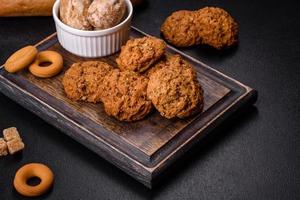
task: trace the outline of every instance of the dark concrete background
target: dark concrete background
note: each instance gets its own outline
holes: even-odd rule
[[[55,174],[55,184],[51,192],[37,199],[192,199],[300,199],[300,175],[299,171],[300,143],[300,88],[300,39],[299,6],[296,1],[270,1],[248,0],[243,1],[153,0],[149,0],[147,4],[135,10],[133,25],[150,34],[159,36],[159,28],[164,19],[173,11],[180,9],[197,9],[208,5],[219,6],[230,12],[240,25],[240,42],[237,48],[219,52],[205,47],[195,47],[181,50],[201,60],[218,70],[258,90],[260,96],[255,106],[247,107],[221,125],[203,142],[198,144],[170,169],[168,174],[157,188],[149,190],[118,169],[42,120],[0,93],[0,130],[13,125],[18,127],[27,146],[22,155],[0,158],[0,199],[23,199],[13,190],[12,183],[15,171],[24,164],[31,162],[41,162],[50,166]],[[0,18],[0,60],[1,64],[15,50],[27,44],[33,44],[55,31],[52,17],[41,17],[39,18]]]

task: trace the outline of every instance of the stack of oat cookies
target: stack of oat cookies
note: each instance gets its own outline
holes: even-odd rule
[[[158,38],[148,36],[146,37],[130,39],[121,49],[120,53],[116,60],[116,68],[106,63],[99,61],[90,61],[75,63],[66,71],[62,83],[67,97],[73,100],[78,100],[95,103],[102,102],[106,113],[118,120],[131,122],[143,119],[155,108],[162,116],[169,119],[176,118],[185,118],[202,111],[204,103],[203,90],[197,79],[197,74],[193,67],[179,55],[169,55],[166,51],[166,43],[162,40]]]

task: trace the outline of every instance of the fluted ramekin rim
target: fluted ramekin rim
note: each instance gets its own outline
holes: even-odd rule
[[[123,28],[123,27],[126,23],[130,22],[133,12],[133,8],[132,4],[130,0],[125,0],[127,8],[127,12],[128,14],[126,18],[121,22],[115,26],[107,29],[99,30],[91,30],[93,31],[87,30],[80,30],[69,26],[64,23],[59,19],[58,15],[60,3],[60,0],[57,0],[54,4],[52,11],[53,17],[56,24],[66,31],[76,35],[83,36],[98,36],[107,35],[115,32]]]

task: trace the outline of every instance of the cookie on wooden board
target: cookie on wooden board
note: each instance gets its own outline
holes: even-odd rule
[[[201,111],[203,107],[203,91],[197,79],[196,73],[190,64],[185,61],[178,55],[170,56],[164,61],[164,67],[163,63],[159,63],[160,67],[151,73],[149,77],[149,81],[147,89],[147,93],[148,97],[152,102],[155,107],[160,113],[163,116],[169,119],[176,117],[183,118],[187,117]]]
[[[153,107],[151,101],[147,97],[146,93],[148,82],[148,78],[140,75],[132,71],[120,71],[119,69],[115,69],[110,72],[104,79],[102,86],[101,84],[102,95],[101,99],[104,105],[105,110],[107,114],[114,117],[119,120],[124,121],[134,121],[139,120],[145,117],[151,111]]]
[[[120,55],[119,56],[116,60],[118,67],[122,70],[129,70],[137,72],[142,72],[146,70],[161,57],[162,57],[165,52],[166,46],[165,42],[163,40],[153,37],[144,37],[142,38],[138,38],[127,41],[126,45],[122,46]]]
[[[100,86],[103,82],[104,77],[109,71],[113,69],[113,67],[106,63],[99,61],[87,61],[85,62],[81,62],[75,63],[65,72],[62,83],[65,91],[68,97],[73,100],[80,100],[89,102],[96,103],[100,101],[101,93]]]

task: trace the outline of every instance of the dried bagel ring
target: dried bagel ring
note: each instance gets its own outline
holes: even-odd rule
[[[49,190],[53,183],[54,179],[54,175],[50,168],[43,164],[37,163],[31,163],[25,165],[18,170],[16,174],[14,179],[14,183],[13,183],[16,190],[21,194],[25,196],[32,197],[39,196],[43,194]],[[27,182],[30,178],[34,178],[32,177],[36,177],[40,179],[40,183],[38,185],[34,186],[28,185]]]
[[[43,51],[39,53],[38,54],[35,61],[29,66],[29,71],[34,75],[38,77],[44,78],[48,78],[57,75],[63,68],[63,60],[62,56],[58,53],[54,51]],[[51,64],[47,66],[41,66],[42,63],[46,63],[48,62],[52,63]]]
[[[11,55],[7,60],[4,65],[4,68],[10,73],[14,73],[23,69],[27,67],[33,62],[35,58],[38,53],[38,50],[33,46],[27,46],[20,49]]]

